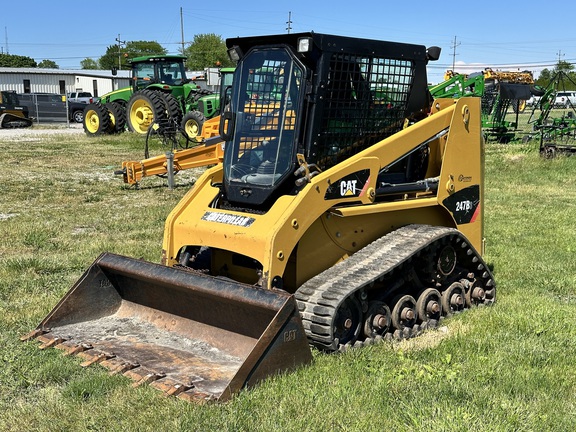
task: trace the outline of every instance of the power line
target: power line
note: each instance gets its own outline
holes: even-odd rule
[[[118,70],[121,70],[121,51],[122,45],[126,45],[126,41],[121,41],[120,38],[120,34],[117,35],[119,36],[115,39],[118,43]]]
[[[541,68],[554,67],[558,65],[557,61],[547,60],[549,61],[525,63],[492,63],[488,62],[465,64],[461,64],[452,67],[457,67],[461,69],[478,69],[488,67],[495,69],[520,69]],[[446,63],[430,63],[426,66],[431,69],[447,69],[451,66]],[[566,63],[571,64],[576,66],[576,58],[563,61]]]
[[[453,56],[452,69],[453,71],[455,67],[456,49],[460,44],[460,43],[457,44],[456,40],[456,36],[454,36],[454,42],[452,46],[453,50]]]

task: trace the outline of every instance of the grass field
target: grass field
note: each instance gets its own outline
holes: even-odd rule
[[[146,178],[139,189],[126,187],[113,173],[122,160],[142,158],[144,141],[130,134],[89,140],[84,134],[44,138],[4,139],[0,129],[0,189],[0,431],[384,431],[576,431],[576,230],[573,218],[576,210],[576,158],[541,159],[535,142],[486,145],[486,260],[493,269],[498,286],[497,304],[489,308],[480,308],[446,319],[442,327],[409,341],[382,344],[337,355],[324,355],[315,351],[313,364],[294,373],[271,378],[253,390],[242,393],[228,404],[195,406],[174,398],[166,398],[148,386],[133,388],[127,377],[111,376],[101,367],[80,368],[78,358],[64,357],[59,350],[39,351],[37,342],[21,343],[18,337],[34,328],[100,253],[106,251],[159,262],[164,218],[193,183],[198,172],[181,172],[176,178],[177,187],[169,191],[163,178]]]

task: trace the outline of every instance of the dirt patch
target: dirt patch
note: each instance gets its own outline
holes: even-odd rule
[[[79,124],[70,124],[69,126],[64,124],[65,125],[56,125],[48,127],[44,126],[34,126],[27,128],[18,128],[0,129],[0,140],[10,139],[19,142],[36,142],[41,141],[43,137],[57,135],[70,135],[83,134],[84,132],[83,126]]]
[[[10,218],[18,216],[18,214],[16,213],[0,213],[0,221],[10,219]]]

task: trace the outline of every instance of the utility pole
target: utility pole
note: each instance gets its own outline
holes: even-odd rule
[[[455,35],[453,44],[452,49],[453,47],[453,57],[452,70],[454,73],[455,65],[456,49],[460,44],[461,43],[457,43],[457,40]]]
[[[183,20],[183,11],[181,6],[180,8],[180,13],[181,31],[181,54],[184,55],[185,49],[184,35]]]
[[[7,28],[5,25],[5,40],[6,50],[6,54],[9,54],[8,41],[8,37]]]
[[[126,42],[120,40],[120,34],[117,35],[119,36],[115,39],[118,43],[118,70],[121,70],[121,46],[125,44]]]
[[[289,12],[288,21],[286,22],[287,26],[286,29],[288,34],[290,34],[292,28],[291,25],[292,24],[291,17],[291,11]]]

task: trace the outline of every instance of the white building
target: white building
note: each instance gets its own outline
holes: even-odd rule
[[[129,86],[131,70],[119,70],[115,76],[108,70],[75,70],[32,68],[20,68],[0,67],[0,90],[14,90],[18,93],[52,93],[64,95],[74,91],[86,91],[97,97],[114,90]]]
[[[65,95],[71,92],[84,91],[90,92],[95,98],[117,89],[130,86],[130,82],[131,70],[123,70],[117,71],[117,75],[112,75],[110,70],[75,70],[57,69],[0,67],[0,90],[14,90],[18,93],[48,93]],[[219,77],[218,68],[207,68],[203,71],[187,72],[187,77],[193,79],[198,86],[214,91],[218,91],[219,85]]]

